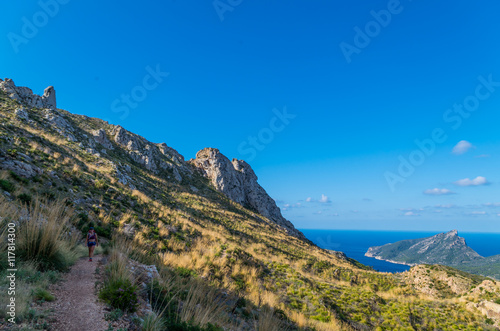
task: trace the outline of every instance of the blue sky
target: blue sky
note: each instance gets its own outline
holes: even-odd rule
[[[500,60],[498,2],[488,1],[478,4],[458,0],[452,5],[427,1],[293,1],[233,0],[207,1],[89,2],[45,0],[0,3],[0,76],[13,78],[16,84],[29,87],[40,94],[47,85],[55,85],[59,107],[75,113],[102,118],[140,134],[155,142],[165,142],[190,159],[203,147],[217,147],[230,158],[245,159],[254,167],[260,182],[278,202],[285,216],[300,228],[405,230],[445,231],[454,228],[464,231],[500,232],[499,153]],[[413,171],[403,165],[411,159]],[[416,140],[428,148],[419,149]]]

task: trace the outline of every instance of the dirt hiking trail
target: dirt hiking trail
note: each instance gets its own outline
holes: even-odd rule
[[[72,266],[71,271],[65,275],[63,281],[52,288],[52,292],[57,299],[48,306],[55,311],[50,318],[54,320],[51,324],[53,330],[58,331],[82,331],[86,330],[101,331],[108,329],[108,322],[104,320],[105,309],[105,305],[97,300],[95,285],[97,278],[95,272],[100,263],[102,256],[98,255],[93,258],[93,262],[89,262],[87,257],[78,260],[76,264]]]

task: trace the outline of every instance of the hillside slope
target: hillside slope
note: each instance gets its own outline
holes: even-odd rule
[[[0,170],[0,193],[13,204],[29,204],[37,195],[49,200],[62,200],[77,209],[78,217],[72,220],[75,228],[85,231],[91,223],[101,237],[127,239],[135,250],[184,277],[191,277],[238,296],[254,306],[233,307],[232,318],[242,325],[253,318],[253,311],[272,306],[276,315],[294,329],[306,330],[435,329],[447,330],[457,326],[470,329],[495,329],[478,309],[469,309],[466,301],[458,301],[458,295],[444,303],[440,297],[422,297],[420,289],[404,276],[376,272],[348,258],[342,253],[320,249],[311,243],[282,216],[275,203],[258,184],[256,175],[246,163],[236,160],[230,161],[213,148],[200,151],[196,159],[186,162],[180,154],[164,143],[153,143],[123,128],[98,119],[75,114],[56,108],[55,89],[48,89],[45,98],[34,95],[28,88],[17,88],[11,80],[0,81]],[[493,300],[492,294],[479,294],[480,300]],[[467,286],[478,286],[478,281],[472,279]]]

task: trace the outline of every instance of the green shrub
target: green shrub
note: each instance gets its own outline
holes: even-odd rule
[[[7,180],[2,180],[4,179],[0,180],[0,187],[1,189],[10,193],[12,193],[15,189],[14,184],[13,184]]]
[[[12,171],[11,170],[10,175],[14,180],[15,180],[22,183],[27,184],[28,182],[29,181],[25,178],[24,178]]]
[[[223,331],[224,329],[222,328],[209,323],[203,327],[194,325],[192,323],[182,322],[178,322],[174,320],[168,320],[166,324],[166,326],[165,330],[174,331]]]
[[[32,199],[31,195],[24,193],[21,194],[17,196],[19,197],[17,197],[22,203],[27,204],[31,204]]]
[[[494,301],[495,303],[500,304],[500,298],[499,298]]]
[[[123,311],[119,309],[116,309],[105,315],[105,320],[108,321],[116,321],[120,319],[124,314],[124,312]]]
[[[187,268],[181,267],[177,267],[176,270],[179,275],[180,276],[184,278],[195,277],[197,275],[195,271]]]
[[[119,309],[126,312],[135,312],[138,306],[137,293],[137,287],[133,285],[130,281],[121,279],[122,280],[112,280],[107,282],[102,289],[99,294],[99,298],[108,304],[115,309]]]

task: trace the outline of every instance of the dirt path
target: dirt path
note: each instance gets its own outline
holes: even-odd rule
[[[50,303],[49,307],[54,310],[53,319],[56,319],[51,325],[55,331],[81,331],[85,330],[100,331],[108,329],[108,322],[104,321],[105,305],[98,301],[95,288],[96,276],[95,271],[101,259],[101,256],[95,256],[93,262],[89,262],[87,258],[82,258],[72,267],[70,272],[65,276],[63,282],[52,289],[52,293],[56,296],[56,301]]]

